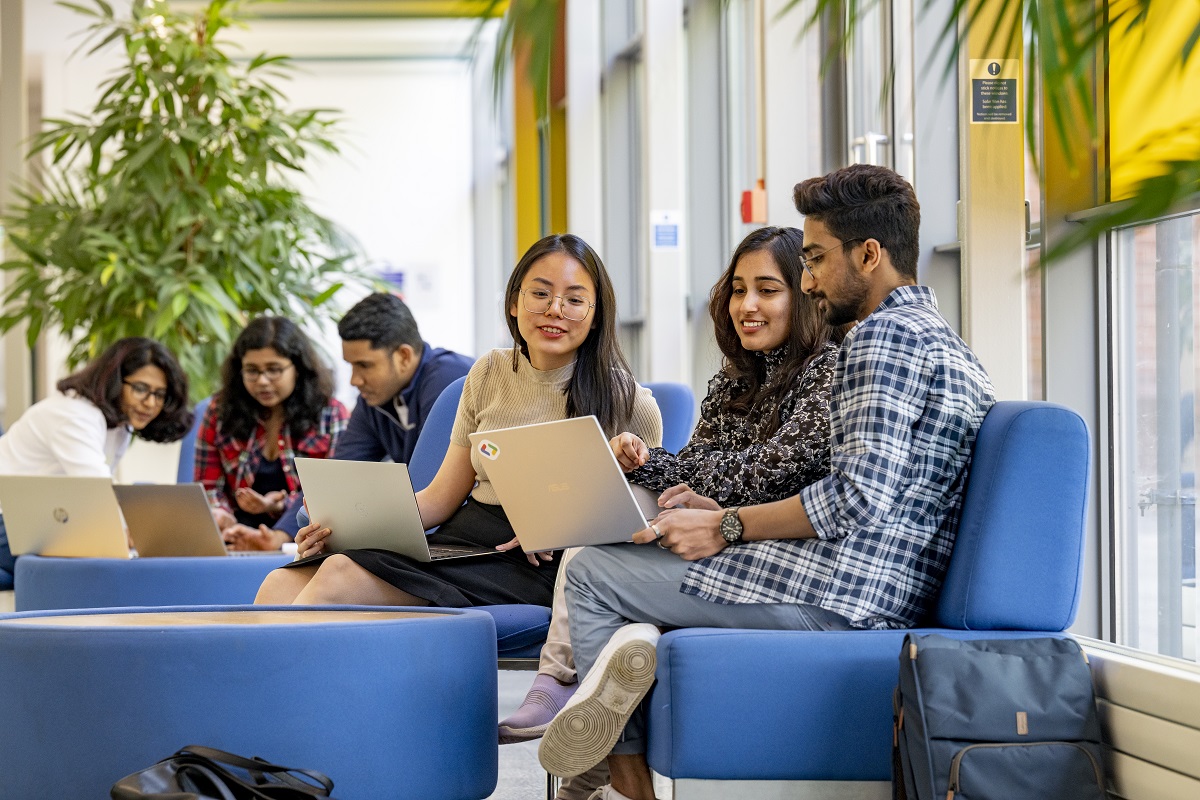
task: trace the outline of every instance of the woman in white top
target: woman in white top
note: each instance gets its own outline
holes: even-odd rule
[[[35,475],[110,476],[135,435],[153,442],[173,442],[183,438],[190,428],[193,416],[187,406],[188,381],[173,354],[164,345],[149,339],[133,337],[119,340],[84,369],[58,382],[56,393],[30,407],[0,439],[0,474]],[[13,561],[0,515],[0,568],[12,572]]]

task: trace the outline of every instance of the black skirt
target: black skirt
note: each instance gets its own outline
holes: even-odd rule
[[[348,550],[342,553],[360,566],[391,585],[439,607],[468,607],[482,605],[515,604],[551,605],[560,552],[555,552],[555,559],[535,567],[529,563],[524,552],[518,548],[508,552],[428,563],[418,562],[391,551],[376,549]],[[469,497],[467,503],[428,538],[430,544],[462,544],[492,547],[512,540],[514,533],[501,506],[481,503]],[[328,556],[324,554],[285,565],[289,567],[313,565]]]

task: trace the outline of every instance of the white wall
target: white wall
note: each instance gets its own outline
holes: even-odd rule
[[[427,341],[468,354],[474,350],[471,128],[472,118],[469,65],[464,61],[371,61],[300,62],[304,71],[284,88],[295,107],[339,108],[341,112],[340,155],[323,154],[314,159],[304,179],[296,182],[318,212],[331,218],[355,235],[374,266],[403,273],[402,290]]]

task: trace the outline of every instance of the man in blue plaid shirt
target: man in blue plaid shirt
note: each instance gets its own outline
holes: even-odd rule
[[[994,399],[992,384],[975,356],[938,313],[932,290],[916,284],[920,211],[912,186],[894,171],[878,166],[854,165],[796,185],[794,200],[804,218],[804,291],[816,298],[830,325],[857,323],[844,340],[835,373],[830,407],[831,473],[793,497],[764,505],[725,509],[685,489],[669,490],[672,506],[630,544],[585,548],[566,569],[571,636],[582,685],[547,730],[540,753],[544,767],[560,776],[581,773],[607,756],[612,780],[595,798],[654,798],[637,706],[653,681],[653,667],[631,682],[629,666],[653,661],[659,626],[785,629],[903,628],[915,625],[933,601],[944,577],[955,536],[970,457],[978,430]]]

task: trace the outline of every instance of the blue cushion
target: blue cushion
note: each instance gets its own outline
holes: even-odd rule
[[[98,558],[55,558],[27,555],[18,559],[16,566],[16,609],[20,611],[73,608],[103,608],[133,606],[229,605],[252,603],[260,585],[270,571],[292,560],[289,555],[268,555],[209,557],[116,559]]]
[[[1076,412],[1047,402],[998,402],[985,418],[978,438],[951,563],[936,608],[937,625],[972,630],[1064,630],[1073,622],[1079,601],[1086,520],[1090,442],[1086,425]]]
[[[439,395],[426,417],[408,465],[411,481],[415,491],[419,491],[429,485],[439,469],[449,447],[451,434],[466,376],[449,383]]]
[[[498,657],[503,658],[537,658],[549,627],[550,609],[542,606],[513,604],[509,605],[479,606],[478,610],[491,614],[496,624]]]
[[[650,389],[662,415],[663,431],[663,448],[669,452],[676,453],[686,445],[693,429],[695,408],[695,399],[690,387],[682,383],[659,382],[645,384],[646,388]]]
[[[212,397],[207,397],[198,402],[193,410],[194,418],[191,428],[181,441],[181,446],[176,479],[176,483],[189,483],[194,481],[194,470],[195,446],[200,426],[211,402]]]
[[[674,778],[737,780],[889,780],[893,691],[897,682],[898,660],[905,631],[758,631],[693,628],[665,633],[658,646],[657,684],[648,701],[648,761],[656,772]],[[977,632],[937,630],[944,635],[962,639],[1021,638],[1039,634],[1024,632]]]
[[[14,576],[6,570],[0,569],[0,591],[10,590],[14,588]]]

